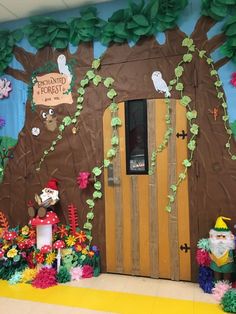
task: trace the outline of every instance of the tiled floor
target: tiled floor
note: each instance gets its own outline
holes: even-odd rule
[[[17,299],[17,289],[19,292],[20,286],[15,285],[9,289],[12,293],[13,300],[10,293],[7,297],[4,293],[4,284],[0,280],[0,314],[47,314],[51,313],[60,314],[80,314],[117,313],[128,313],[133,314],[140,313],[147,314],[151,313],[166,314],[173,313],[201,314],[210,313],[224,313],[216,303],[211,295],[205,294],[200,289],[197,284],[182,282],[176,282],[165,280],[159,280],[147,278],[118,275],[103,274],[96,278],[84,279],[78,282],[72,282],[66,285],[62,285],[57,288],[56,294],[58,298],[58,302],[51,302],[57,304],[47,304],[40,290],[34,289],[32,294],[38,293],[38,298],[31,298],[26,295]],[[73,287],[73,291],[78,299],[76,304],[79,303],[80,296],[85,294],[89,301],[89,294],[95,291],[104,292],[104,296],[98,295],[95,304],[100,305],[94,308],[89,302],[85,303],[81,307],[69,306],[63,306],[58,304],[63,304],[59,299],[66,298],[66,294],[63,289],[67,287]],[[146,301],[150,305],[148,297],[152,295],[151,302],[158,300],[161,310],[155,310],[151,307],[144,307],[144,311],[135,310],[135,300],[143,299],[144,305]],[[115,292],[114,305],[114,310],[106,311],[101,311],[101,308],[106,308],[101,305],[107,302],[107,298],[111,298],[110,291]],[[126,310],[121,310],[117,303],[125,299],[128,305],[129,301],[134,304]],[[178,304],[175,310],[168,311],[168,304],[173,303],[175,299]],[[163,310],[163,303],[163,299],[166,305],[166,310]],[[53,288],[49,288],[45,293],[51,292]],[[178,306],[184,310],[177,311]],[[30,299],[39,302],[26,301]],[[185,310],[182,304],[187,305]],[[123,298],[118,299],[121,294]],[[188,301],[180,301],[182,300],[190,300]],[[175,309],[175,305],[171,306]]]

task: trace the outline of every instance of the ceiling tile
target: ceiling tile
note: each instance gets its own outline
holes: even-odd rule
[[[15,19],[17,18],[16,15],[11,12],[8,11],[5,7],[1,5],[1,2],[0,5],[0,22],[3,22]]]
[[[55,0],[51,1],[45,0],[41,0],[38,2],[30,0],[17,1],[15,0],[0,0],[0,4],[17,16],[17,18],[27,17],[30,16],[43,14],[47,12],[51,12],[58,11],[64,9],[68,9],[65,4],[62,0]],[[0,12],[0,16],[1,18],[1,14]]]

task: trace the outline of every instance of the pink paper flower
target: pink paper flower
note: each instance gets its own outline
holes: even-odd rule
[[[211,261],[209,254],[207,251],[200,249],[198,249],[197,252],[196,256],[197,262],[200,266],[204,266],[208,267],[210,265]]]
[[[5,98],[9,96],[9,92],[12,90],[11,86],[11,82],[9,81],[5,78],[4,79],[0,79],[0,99],[1,99]]]
[[[82,267],[78,266],[79,267],[71,268],[70,272],[71,276],[71,280],[78,281],[82,278],[82,272],[83,274]]]
[[[233,72],[231,78],[230,82],[235,88],[236,86],[236,72]]]
[[[54,268],[50,268],[44,267],[45,268],[41,268],[40,270],[33,281],[32,282],[32,286],[43,289],[53,286],[57,285],[56,276],[56,271]]]
[[[215,300],[219,302],[220,302],[222,298],[227,291],[232,288],[231,282],[230,284],[228,281],[218,281],[215,285],[215,286],[212,290],[212,294]]]
[[[77,182],[79,186],[80,189],[86,189],[87,187],[88,186],[90,173],[88,172],[80,172],[78,177],[77,178]]]

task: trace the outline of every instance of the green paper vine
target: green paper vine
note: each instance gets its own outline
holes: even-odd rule
[[[95,59],[92,63],[91,69],[87,71],[85,75],[80,82],[79,86],[77,90],[78,94],[77,101],[77,109],[75,112],[73,117],[67,116],[64,117],[61,124],[59,126],[59,133],[56,138],[48,149],[44,151],[43,155],[40,160],[39,164],[36,170],[40,171],[41,166],[44,161],[50,152],[54,151],[57,144],[63,137],[63,133],[68,125],[74,124],[74,127],[77,127],[78,123],[78,118],[80,115],[83,108],[84,97],[86,92],[86,88],[92,83],[96,86],[103,83],[107,90],[107,96],[111,102],[109,106],[112,115],[111,122],[112,131],[111,146],[108,150],[106,154],[106,158],[101,166],[95,166],[92,170],[94,181],[94,190],[92,196],[85,201],[88,207],[88,211],[86,217],[86,221],[83,226],[86,231],[87,238],[91,243],[92,239],[92,221],[94,217],[93,211],[95,206],[95,202],[102,197],[102,191],[101,193],[102,185],[100,180],[99,182],[99,178],[102,174],[103,169],[109,166],[112,160],[116,155],[119,143],[118,132],[118,128],[122,123],[118,115],[118,105],[114,101],[114,99],[117,95],[117,93],[113,87],[114,79],[110,77],[102,77],[96,73],[100,66],[100,59]]]
[[[226,100],[223,91],[222,93],[222,88],[223,84],[219,77],[219,75],[216,69],[215,69],[213,60],[208,56],[206,55],[206,51],[202,50],[201,51],[196,48],[200,58],[205,59],[205,60],[209,66],[209,70],[211,77],[215,78],[214,83],[215,88],[217,97],[220,102],[221,106],[223,109],[223,114],[222,118],[226,132],[228,135],[228,139],[225,145],[226,149],[227,149],[228,153],[232,160],[236,160],[236,155],[232,153],[231,146],[230,142],[231,142],[233,132],[232,131],[229,124],[228,108]]]

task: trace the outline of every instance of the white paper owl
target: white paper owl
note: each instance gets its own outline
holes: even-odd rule
[[[66,63],[66,59],[65,55],[62,54],[58,56],[57,60],[59,73],[62,74],[63,74],[69,77],[69,78],[71,82],[72,76],[72,75],[67,64]]]
[[[165,81],[162,77],[162,73],[159,71],[155,71],[154,73],[153,71],[152,77],[151,77],[153,81],[154,86],[157,92],[164,93],[165,93],[165,97],[170,97],[171,95],[167,85]]]

